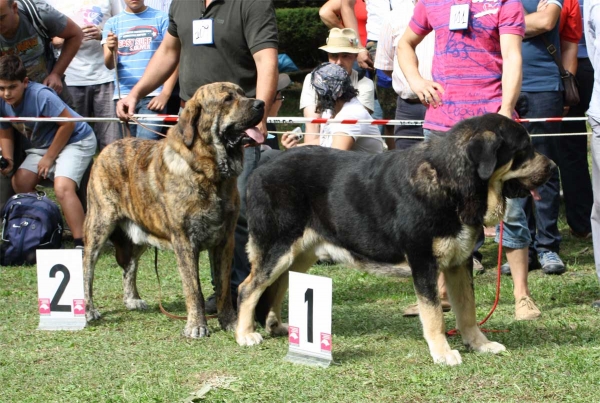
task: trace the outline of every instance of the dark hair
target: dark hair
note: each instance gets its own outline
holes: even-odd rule
[[[0,80],[14,81],[17,80],[23,82],[27,76],[27,72],[21,60],[18,56],[14,55],[6,55],[1,57],[0,58]]]

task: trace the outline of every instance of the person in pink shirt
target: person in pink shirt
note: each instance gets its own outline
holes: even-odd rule
[[[519,95],[522,76],[521,44],[525,29],[523,6],[519,0],[502,0],[479,2],[462,1],[441,3],[430,0],[421,0],[416,4],[413,18],[398,45],[398,51],[403,56],[398,58],[402,70],[413,90],[424,104],[428,106],[423,127],[427,129],[444,132],[463,119],[491,112],[513,117],[515,104]],[[433,65],[433,81],[423,79],[419,74],[415,48],[431,30],[435,30],[436,52]],[[467,28],[450,30],[450,17],[455,5],[469,8]]]

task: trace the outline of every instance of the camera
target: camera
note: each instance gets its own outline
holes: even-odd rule
[[[303,139],[304,138],[304,134],[302,133],[302,129],[299,127],[297,127],[292,130],[292,133],[295,133],[295,138],[299,141]]]

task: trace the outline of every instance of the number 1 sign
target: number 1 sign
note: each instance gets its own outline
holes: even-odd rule
[[[39,330],[79,330],[84,328],[86,324],[83,283],[82,250],[74,249],[64,249],[62,250],[37,250],[38,306],[40,317]]]
[[[286,359],[293,362],[322,366],[326,367],[330,365],[332,359],[331,350],[332,282],[330,278],[294,272],[289,272],[289,349]]]

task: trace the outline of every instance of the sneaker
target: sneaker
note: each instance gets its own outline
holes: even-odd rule
[[[476,274],[483,274],[485,271],[485,269],[482,264],[481,261],[476,258],[473,258],[473,273]]]
[[[205,301],[205,314],[209,315],[213,315],[217,313],[217,311],[216,294],[213,293],[212,295],[208,297]]]
[[[84,246],[82,245],[78,245],[73,248],[76,249],[84,250]]]
[[[542,271],[546,274],[551,274],[558,275],[563,274],[566,270],[565,265],[556,252],[551,251],[539,252],[539,260],[542,267]]]
[[[533,320],[539,318],[541,315],[541,311],[537,307],[534,302],[532,298],[528,296],[525,296],[515,303],[515,316],[516,320]]]

